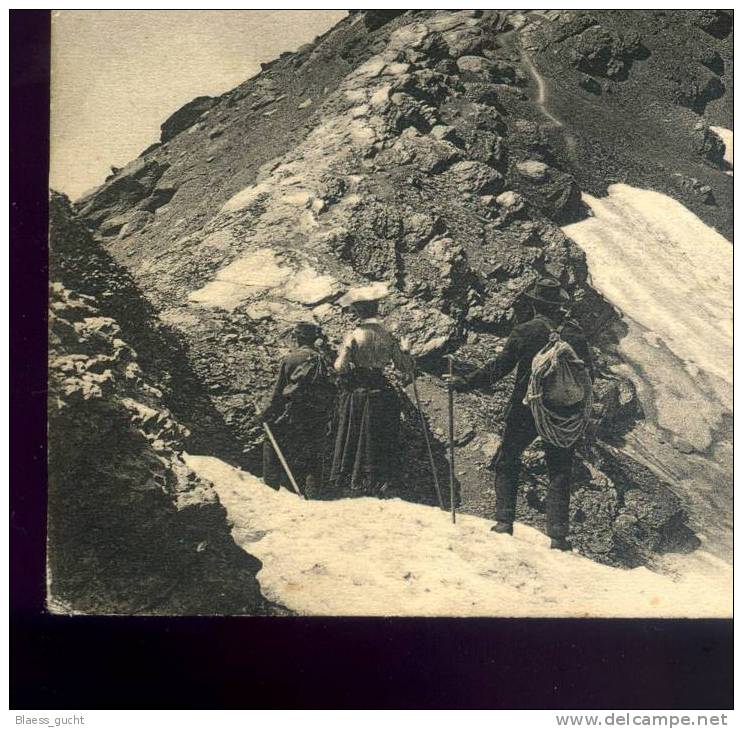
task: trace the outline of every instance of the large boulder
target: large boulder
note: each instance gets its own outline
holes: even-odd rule
[[[634,60],[647,57],[648,51],[641,43],[638,36],[630,34],[622,36],[601,25],[592,25],[572,39],[572,62],[579,70],[592,76],[598,76],[616,80],[623,80],[627,78]]]
[[[527,160],[516,163],[516,167],[519,174],[537,182],[541,182],[546,180],[548,176],[548,167],[545,163],[538,160]]]
[[[699,10],[694,20],[694,24],[700,28],[705,32],[716,38],[721,39],[726,37],[731,33],[733,25],[733,19],[732,15],[724,10]]]
[[[452,184],[463,193],[479,195],[488,194],[497,194],[502,190],[505,183],[503,175],[489,165],[473,160],[466,160],[452,165],[446,173]]]
[[[435,135],[427,136],[416,134],[405,134],[399,138],[387,149],[375,157],[375,164],[381,168],[405,165],[410,165],[422,172],[429,174],[437,174],[442,172],[462,158],[462,151],[449,141],[436,139]]]
[[[725,85],[717,75],[702,68],[689,69],[685,66],[678,66],[667,75],[673,84],[673,100],[675,104],[686,107],[699,114],[703,114],[708,104],[713,101],[722,97],[725,93]]]
[[[457,324],[452,318],[432,307],[421,306],[415,303],[411,302],[394,310],[386,318],[386,324],[393,329],[398,336],[405,339],[413,355],[424,365],[427,359],[438,357],[451,348],[451,343],[457,332]]]
[[[189,102],[175,112],[162,123],[160,128],[161,132],[160,139],[161,143],[166,143],[179,134],[195,124],[201,117],[217,103],[217,99],[209,96],[200,96]]]
[[[582,214],[582,207],[580,190],[573,176],[568,173],[551,167],[545,163],[538,160],[525,160],[516,164],[516,172],[518,179],[518,186],[522,193],[534,207],[540,210],[550,219],[561,224],[579,219]]]
[[[449,55],[455,59],[464,56],[477,56],[483,51],[484,39],[481,29],[477,27],[460,27],[443,34],[443,39],[446,43]]]

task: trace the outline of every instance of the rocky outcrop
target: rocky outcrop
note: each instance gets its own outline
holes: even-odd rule
[[[733,52],[732,15],[726,11],[691,10],[674,12],[662,10],[636,11],[606,10],[596,11],[531,11],[520,20],[519,43],[527,52],[541,80],[548,116],[542,115],[543,126],[553,126],[542,151],[569,158],[570,164],[562,168],[546,156],[535,156],[532,150],[522,159],[535,158],[571,173],[582,190],[598,196],[606,193],[607,185],[616,180],[644,189],[655,189],[682,200],[697,216],[732,240],[733,181],[722,174],[716,150],[701,138],[696,124],[732,129],[733,119]],[[699,180],[712,189],[717,205],[709,205],[702,196],[682,196],[670,176],[676,172]]]
[[[182,107],[168,118],[161,126],[161,130],[160,143],[166,143],[178,134],[193,126],[217,101],[214,97],[202,96],[194,99]]]
[[[49,388],[48,607],[55,612],[145,614],[265,614],[268,609],[254,577],[262,564],[234,544],[224,510],[211,486],[188,467],[181,456],[190,434],[165,404],[172,382],[162,360],[156,364],[141,358],[131,342],[146,343],[145,328],[156,325],[154,320],[143,320],[129,280],[112,265],[103,272],[94,242],[71,219],[67,201],[55,195],[51,203],[51,257]],[[79,282],[96,297],[66,287]],[[74,256],[75,248],[88,257]]]
[[[727,169],[727,164],[724,160],[725,150],[725,144],[719,136],[714,132],[703,122],[699,122],[695,127],[697,147],[697,152],[707,160],[716,166],[722,169]]]
[[[670,70],[668,77],[674,86],[673,97],[674,103],[686,107],[699,114],[703,114],[708,104],[722,97],[725,92],[725,85],[718,75],[702,67],[698,67],[690,72],[688,65],[680,65]]]
[[[170,164],[166,162],[139,157],[108,179],[105,185],[88,198],[78,201],[78,206],[83,217],[98,225],[101,232],[107,235],[117,235],[135,213],[137,209],[148,209],[142,207],[151,196],[159,180]]]
[[[516,163],[515,172],[519,179],[519,187],[522,193],[534,207],[538,209],[548,218],[557,223],[564,224],[582,218],[584,214],[581,203],[581,192],[573,176],[563,171],[555,169],[538,160],[527,160]]]
[[[661,482],[646,468],[611,446],[602,445],[592,459],[582,459],[574,470],[571,499],[571,541],[581,551],[602,563],[632,566],[652,564],[657,555],[677,551],[688,552],[699,546],[700,542],[686,523],[686,515],[683,505],[669,485]],[[517,512],[520,519],[542,529],[546,528],[546,504],[548,480],[546,465],[541,450],[530,448],[523,457],[528,469],[524,495]]]
[[[647,50],[641,43],[638,35],[630,33],[622,36],[600,25],[593,25],[573,37],[572,56],[573,62],[579,70],[592,76],[604,77],[615,80],[625,80],[628,76],[633,62],[638,59],[646,58],[649,54]]]
[[[726,38],[732,32],[733,22],[733,18],[731,14],[724,10],[699,10],[694,20],[695,25],[707,33],[719,39]]]
[[[337,301],[348,286],[382,280],[392,289],[383,312],[400,336],[407,336],[423,371],[420,390],[444,481],[445,391],[439,378],[442,354],[454,353],[459,361],[480,364],[500,350],[512,326],[529,313],[523,293],[540,275],[556,276],[576,299],[575,312],[598,347],[612,348],[604,330],[617,314],[590,286],[584,254],[557,226],[581,216],[579,169],[563,136],[535,101],[519,51],[521,42],[538,52],[561,42],[582,50],[579,61],[610,85],[624,78],[643,44],[629,33],[596,34],[596,21],[581,14],[525,16],[504,11],[409,12],[379,15],[355,13],[312,45],[273,61],[261,74],[218,99],[198,122],[139,160],[162,172],[134,195],[119,179],[133,175],[123,170],[78,208],[81,215],[96,228],[111,255],[126,266],[164,323],[182,340],[185,365],[206,394],[204,408],[213,419],[192,416],[183,402],[183,419],[199,422],[201,453],[225,452],[222,427],[244,449],[233,462],[256,468],[262,435],[253,418],[253,405],[269,391],[288,323],[311,317],[336,343],[350,323]],[[574,499],[575,512],[587,514],[579,545],[586,554],[613,564],[637,564],[663,542],[656,536],[683,523],[683,511],[653,475],[634,480],[633,471],[616,467],[611,476],[586,452]],[[489,465],[508,398],[508,381],[489,393],[462,399],[460,442],[464,453],[458,474],[463,509],[491,516]],[[630,427],[641,415],[633,388],[601,366],[597,389],[597,432],[608,435]],[[404,399],[402,459],[408,498],[434,503],[420,421],[407,392]],[[632,512],[638,526],[630,540],[624,526],[636,490],[659,508]],[[539,486],[522,506],[524,518],[540,524]],[[536,456],[529,461],[526,478],[543,485],[543,467]],[[528,27],[555,24],[561,40],[548,37],[541,26],[530,37]]]
[[[161,320],[128,271],[114,260],[93,238],[83,223],[74,216],[65,198],[53,193],[50,205],[50,247],[49,270],[50,280],[62,283],[69,290],[92,298],[102,314],[126,325],[128,341],[138,353],[138,363],[148,381],[155,384],[161,394],[163,404],[187,430],[186,447],[195,451],[206,449],[230,461],[238,460],[243,449],[212,404],[207,387],[190,366],[186,352],[186,346],[178,332]]]

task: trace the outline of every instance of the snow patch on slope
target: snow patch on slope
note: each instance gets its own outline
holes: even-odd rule
[[[699,451],[707,448],[723,414],[732,410],[733,303],[732,275],[733,251],[730,243],[681,204],[666,195],[621,184],[612,185],[606,198],[583,195],[594,216],[564,228],[565,233],[576,241],[586,253],[593,286],[623,311],[630,331],[619,345],[655,390],[653,407],[660,425],[689,440]]]
[[[273,491],[256,478],[212,457],[186,456],[187,463],[201,476],[213,482],[232,522],[235,541],[264,562],[258,577],[264,595],[299,613],[319,615],[436,616],[730,616],[732,600],[730,568],[717,558],[699,552],[683,559],[684,574],[671,577],[644,569],[620,570],[598,564],[577,555],[548,550],[548,538],[535,530],[517,523],[514,538],[490,533],[491,521],[461,514],[453,526],[447,513],[433,507],[401,501],[366,498],[306,502],[288,491]]]
[[[251,296],[282,284],[291,276],[292,270],[278,264],[275,252],[270,249],[260,249],[248,255],[242,257],[220,270],[216,275],[215,279],[200,289],[191,293],[188,298],[194,302],[228,309],[232,309],[245,299]]]
[[[297,271],[291,266],[285,265],[276,252],[268,248],[261,248],[237,259],[219,271],[213,280],[189,295],[190,302],[231,310],[249,300],[267,293],[276,298],[275,302],[264,302],[264,309],[287,319],[302,318],[302,313],[294,304],[310,306],[315,305],[339,293],[340,285],[333,276],[319,274],[313,267],[306,266]]]
[[[709,129],[716,134],[722,141],[725,146],[724,161],[728,163],[732,169],[733,165],[733,131],[722,127],[713,126]]]

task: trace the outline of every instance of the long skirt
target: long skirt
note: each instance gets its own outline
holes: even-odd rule
[[[329,479],[329,486],[338,493],[351,492],[358,495],[378,495],[387,488],[398,488],[399,462],[400,401],[396,392],[382,371],[358,368],[347,376],[344,387],[339,394],[334,421],[335,443]]]

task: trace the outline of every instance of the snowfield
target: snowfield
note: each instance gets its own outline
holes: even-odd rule
[[[709,550],[731,563],[732,557],[733,460],[730,430],[733,407],[733,245],[676,200],[658,192],[615,183],[605,197],[583,196],[594,216],[562,228],[585,252],[593,286],[622,311],[627,330],[618,345],[624,360],[617,373],[630,377],[637,387],[646,418],[627,438],[625,450],[655,470],[683,499],[691,515],[690,524]]]
[[[655,411],[658,423],[702,451],[708,448],[724,414],[732,411],[733,304],[733,249],[732,244],[674,199],[657,192],[617,184],[610,187],[608,197],[583,196],[594,216],[563,229],[586,253],[593,286],[622,311],[629,327],[628,335],[619,344],[625,356],[643,376],[644,383],[654,391],[650,411]]]
[[[305,501],[286,490],[274,491],[257,478],[212,457],[188,455],[186,461],[199,475],[212,481],[231,520],[236,542],[264,563],[258,577],[264,596],[302,615],[408,616],[681,617],[689,616],[726,617],[732,614],[732,577],[729,565],[704,552],[667,558],[668,574],[658,574],[644,568],[622,570],[600,565],[578,555],[548,550],[549,538],[531,528],[517,523],[514,538],[489,532],[493,523],[475,516],[459,515],[454,526],[448,513],[433,507],[394,500],[363,498],[332,501]]]

